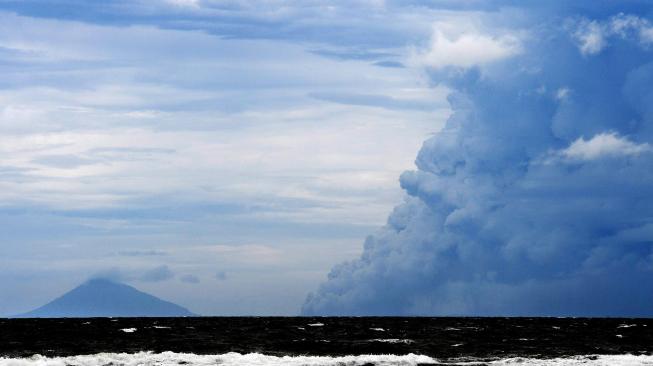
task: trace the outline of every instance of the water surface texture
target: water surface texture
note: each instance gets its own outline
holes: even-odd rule
[[[0,353],[2,364],[129,365],[221,364],[226,365],[407,365],[430,364],[534,364],[653,365],[653,319],[539,318],[410,318],[401,317],[329,318],[238,317],[233,318],[100,318],[78,319],[0,319]]]

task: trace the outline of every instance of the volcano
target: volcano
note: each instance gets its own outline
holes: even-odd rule
[[[197,316],[187,309],[138,290],[131,286],[105,279],[91,279],[47,304],[27,313],[15,316],[21,318],[102,317],[174,317]]]

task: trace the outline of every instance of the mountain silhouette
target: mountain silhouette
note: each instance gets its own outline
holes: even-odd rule
[[[140,291],[128,285],[105,279],[91,279],[60,297],[35,310],[16,316],[22,318],[47,318],[70,317],[166,317],[195,316],[190,311],[182,307]]]

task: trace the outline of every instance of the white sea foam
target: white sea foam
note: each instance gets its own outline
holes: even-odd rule
[[[324,323],[310,323],[312,324],[308,324],[308,326],[313,327],[320,327],[324,326]]]
[[[108,364],[126,366],[177,366],[181,364],[204,366],[212,365],[229,366],[279,366],[283,365],[294,366],[351,366],[369,364],[369,363],[380,366],[392,366],[396,365],[407,366],[417,365],[421,363],[434,363],[434,359],[426,356],[410,354],[401,356],[395,355],[369,355],[334,357],[304,356],[291,357],[287,356],[282,357],[270,356],[254,353],[248,354],[230,353],[219,355],[199,355],[168,352],[160,353],[152,353],[142,352],[137,354],[114,353],[103,353],[95,355],[49,358],[37,355],[30,358],[16,359],[0,358],[0,366],[99,366]]]
[[[396,343],[410,344],[414,342],[413,340],[409,339],[400,339],[393,338],[389,339],[375,339],[369,340],[373,342],[389,343],[398,344]]]
[[[119,329],[123,332],[128,333],[133,333],[137,331],[137,328],[123,328],[125,329]]]
[[[264,355],[255,353],[248,354],[230,353],[218,355],[200,355],[168,352],[160,353],[141,352],[136,354],[116,353],[105,353],[90,355],[51,358],[38,355],[28,358],[0,358],[0,366],[95,366],[110,365],[133,366],[177,366],[181,364],[196,366],[220,365],[225,366],[357,366],[368,364],[380,366],[409,366],[421,364],[443,364],[461,366],[479,365],[479,361],[451,362],[441,361],[427,356],[411,354],[405,355],[366,355],[337,357],[315,356],[285,356],[281,357]],[[584,356],[550,359],[512,358],[480,363],[495,366],[510,366],[515,365],[528,366],[653,366],[653,356],[617,355],[609,356]]]

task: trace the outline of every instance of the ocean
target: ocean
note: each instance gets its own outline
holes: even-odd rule
[[[332,365],[336,366],[363,365],[585,365],[653,365],[653,319],[581,318],[486,318],[362,317],[199,317],[195,318],[100,318],[78,319],[0,319],[0,366],[62,365],[107,366],[130,365]]]

